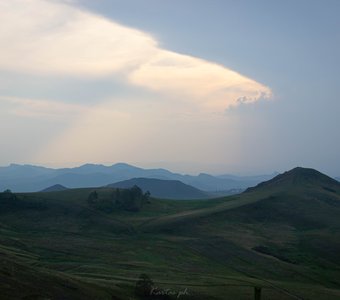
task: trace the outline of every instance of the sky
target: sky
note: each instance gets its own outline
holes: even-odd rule
[[[233,0],[96,0],[0,0],[0,126],[0,165],[4,166],[15,162],[57,167],[75,166],[87,163],[109,164],[124,162],[144,167],[163,167],[178,172],[195,174],[200,172],[246,174],[281,172],[297,166],[312,167],[333,176],[340,176],[340,140],[338,130],[340,107],[339,90],[340,82],[340,2],[336,0],[239,1]]]

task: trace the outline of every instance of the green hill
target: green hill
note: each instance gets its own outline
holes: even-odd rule
[[[295,187],[304,188],[308,187],[313,188],[323,187],[327,189],[332,187],[337,188],[339,187],[339,182],[316,170],[307,168],[297,167],[293,169],[277,176],[270,180],[261,183],[254,187],[248,188],[248,191],[257,190],[261,188],[275,188],[281,189],[285,188],[290,190]]]
[[[135,286],[140,274],[146,273],[152,280],[159,294],[170,291],[167,296],[151,297],[146,299],[176,299],[180,292],[180,299],[253,299],[254,286],[262,288],[262,299],[340,299],[340,183],[314,170],[298,168],[285,173],[242,194],[213,200],[169,200],[151,199],[138,211],[128,211],[117,208],[107,212],[89,205],[89,195],[95,191],[99,201],[110,201],[116,191],[112,188],[67,190],[59,192],[20,194],[0,193],[0,254],[2,258],[0,273],[0,290],[5,299],[92,299],[141,299],[135,293]]]

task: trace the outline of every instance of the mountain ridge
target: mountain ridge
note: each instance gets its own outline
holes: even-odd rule
[[[168,180],[178,180],[203,191],[214,192],[236,190],[244,189],[250,186],[253,186],[265,179],[271,178],[273,175],[263,175],[256,178],[248,177],[236,177],[230,178],[230,174],[225,178],[222,176],[215,176],[203,173],[196,176],[176,173],[161,168],[155,169],[145,169],[124,163],[117,163],[110,166],[91,164],[87,164],[73,168],[66,168],[56,169],[30,165],[23,165],[13,164],[7,167],[0,167],[0,190],[10,189],[15,192],[32,192],[39,191],[49,186],[60,184],[72,188],[76,188],[98,186],[102,186],[117,182],[134,178],[154,178]]]

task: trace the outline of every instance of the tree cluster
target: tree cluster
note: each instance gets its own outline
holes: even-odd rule
[[[132,188],[126,189],[116,189],[110,197],[105,197],[101,198],[96,190],[91,192],[88,197],[88,201],[89,205],[97,209],[107,212],[111,212],[115,210],[121,210],[132,211],[136,212],[141,210],[144,205],[149,201],[150,193],[148,192],[144,193],[138,186],[133,186]]]
[[[133,186],[132,188],[128,189],[116,189],[116,190],[113,196],[115,204],[115,207],[125,210],[130,211],[138,211],[142,209],[143,205],[147,203],[149,200],[150,194],[149,192],[143,193],[143,191],[137,186]]]
[[[5,192],[0,193],[0,200],[9,200],[9,201],[13,200],[13,201],[17,199],[16,195],[15,194],[11,192],[12,191],[8,189],[4,191]]]

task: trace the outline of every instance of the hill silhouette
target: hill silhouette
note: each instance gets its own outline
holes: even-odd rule
[[[67,190],[68,188],[65,187],[65,186],[58,184],[51,186],[42,190],[41,192],[54,192]]]
[[[189,199],[204,199],[209,198],[209,194],[193,187],[176,180],[164,180],[152,178],[134,178],[129,180],[123,181],[108,185],[108,187],[115,188],[130,188],[136,185],[142,189],[145,192],[149,191],[153,197],[168,199],[176,199],[180,200]]]

